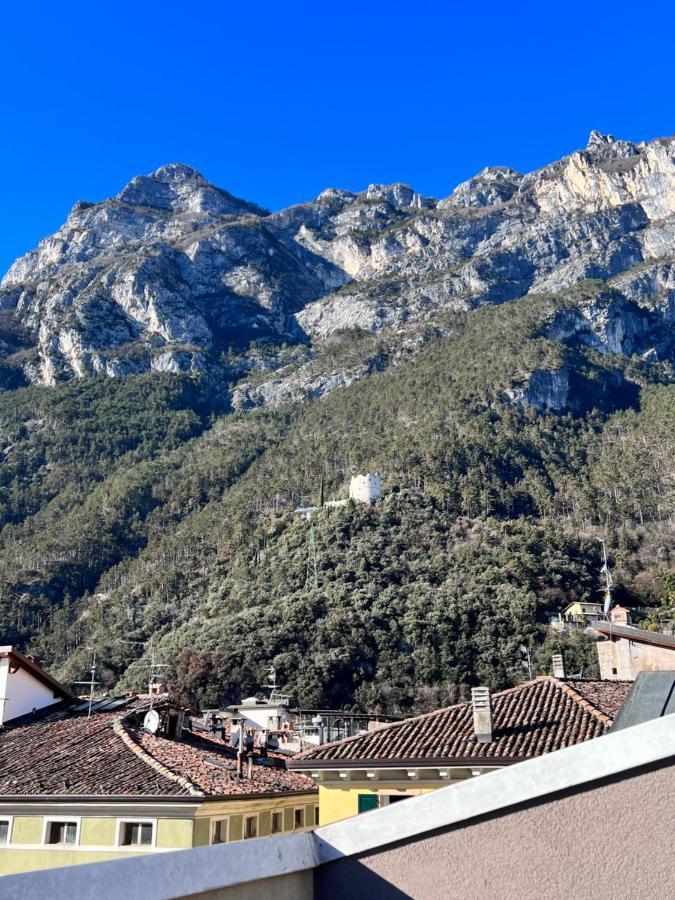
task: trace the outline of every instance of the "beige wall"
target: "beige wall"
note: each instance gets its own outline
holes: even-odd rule
[[[640,671],[659,671],[675,669],[675,650],[629,640],[625,637],[597,642],[597,648],[601,678],[609,680],[616,679],[635,680]]]
[[[315,871],[316,900],[363,898],[434,900],[531,900],[595,900],[605,896],[620,900],[669,900],[675,897],[675,873],[673,839],[675,831],[675,765],[658,768],[576,793],[555,796],[538,805],[486,818],[381,852],[334,862]]]

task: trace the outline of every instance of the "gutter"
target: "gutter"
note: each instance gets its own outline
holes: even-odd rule
[[[221,802],[226,801],[239,802],[243,800],[272,799],[278,799],[291,796],[316,796],[316,789],[279,792],[272,791],[257,793],[210,795],[121,795],[117,796],[109,795],[0,795],[0,807],[6,804],[15,803],[38,805],[48,803],[103,803],[107,804],[124,803],[159,803],[186,804],[192,806],[210,802]]]
[[[290,759],[287,764],[287,768],[292,771],[321,770],[329,769],[338,770],[350,769],[352,770],[378,768],[436,768],[440,766],[445,767],[496,767],[500,768],[525,761],[534,757],[516,757],[505,759],[497,757],[458,757],[454,758],[438,757],[418,758],[350,759]]]

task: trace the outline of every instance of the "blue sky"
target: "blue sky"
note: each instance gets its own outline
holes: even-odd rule
[[[117,193],[132,176],[172,161],[186,162],[229,191],[273,209],[314,197],[327,185],[359,190],[371,182],[405,181],[426,194],[445,197],[458,183],[489,163],[530,170],[585,144],[591,127],[635,140],[674,133],[675,126],[672,38],[675,15],[666,3],[453,3],[412,2],[269,3],[139,1],[43,3],[7,1],[0,16],[0,77],[2,105],[0,224],[0,271],[61,224],[76,199],[98,200]]]

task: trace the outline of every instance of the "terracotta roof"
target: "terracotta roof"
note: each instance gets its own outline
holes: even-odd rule
[[[288,763],[294,769],[326,768],[352,764],[409,764],[460,763],[507,764],[572,745],[604,734],[609,730],[613,716],[630,689],[631,682],[563,681],[547,676],[492,695],[493,741],[479,744],[474,738],[472,703],[458,704],[381,728],[374,732],[324,745],[297,755]]]
[[[623,705],[634,682],[618,680],[614,681],[574,680],[567,683],[577,694],[588,701],[598,710],[612,719],[616,717]]]
[[[157,761],[172,771],[181,773],[198,790],[209,796],[231,795],[316,790],[314,782],[305,776],[286,770],[286,759],[282,755],[269,753],[265,758],[255,753],[251,777],[238,778],[236,772],[236,750],[218,738],[192,732],[181,741],[174,741],[148,734],[141,730],[127,730],[136,744]]]
[[[50,714],[26,724],[0,729],[0,797],[79,797],[188,799],[306,791],[317,790],[310,778],[286,770],[284,758],[276,754],[264,759],[256,752],[251,779],[236,777],[236,751],[218,739],[185,732],[181,741],[146,734],[141,727],[142,717],[149,705],[148,700],[130,700],[126,708],[112,712],[74,714],[71,710]]]

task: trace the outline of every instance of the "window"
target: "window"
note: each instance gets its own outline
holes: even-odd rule
[[[315,806],[314,809],[314,822],[315,826],[319,826],[319,806]]]
[[[225,843],[228,839],[228,819],[217,819],[212,821],[211,844]]]
[[[256,838],[258,833],[258,816],[247,816],[244,820],[244,839]]]
[[[5,844],[9,843],[10,834],[11,830],[11,819],[0,819],[0,844]]]
[[[392,794],[387,796],[387,802],[389,805],[409,798],[412,795],[401,794],[395,795],[397,794]]]
[[[62,844],[73,845],[77,843],[77,839],[78,825],[77,821],[56,821],[48,820],[46,824],[46,830],[45,843],[53,845]]]
[[[278,811],[276,812],[272,812],[271,821],[271,834],[277,834],[283,832],[283,812]]]
[[[119,846],[139,847],[144,846],[149,847],[153,845],[154,839],[154,821],[141,820],[139,821],[122,821],[119,823],[118,842]]]
[[[305,827],[305,811],[304,807],[300,808],[296,808],[294,811],[294,829],[301,829]]]
[[[359,814],[373,810],[378,808],[379,804],[377,794],[358,794],[358,812]]]

